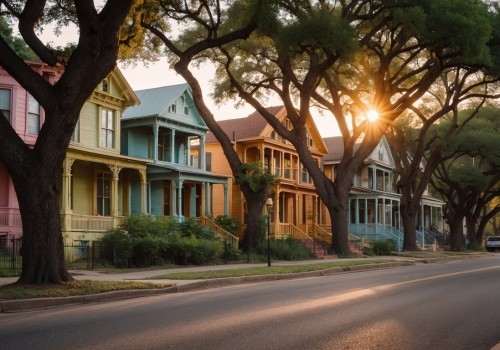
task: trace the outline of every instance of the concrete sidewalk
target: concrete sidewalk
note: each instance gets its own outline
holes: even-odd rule
[[[431,258],[427,259],[392,256],[330,260],[282,261],[273,261],[272,266],[319,264],[338,261],[343,262],[362,260],[393,260],[393,262],[338,267],[315,271],[286,274],[276,274],[194,280],[149,279],[156,276],[180,272],[193,272],[248,268],[253,267],[267,267],[267,263],[249,264],[236,264],[182,267],[154,270],[145,270],[116,274],[107,274],[89,270],[70,270],[74,278],[80,280],[113,281],[140,281],[159,284],[165,284],[166,288],[158,289],[132,290],[116,291],[91,295],[68,297],[44,298],[16,300],[0,300],[0,312],[16,312],[75,304],[98,302],[137,297],[181,292],[239,284],[281,280],[286,279],[312,277],[317,277],[335,274],[412,265],[416,263],[432,263],[483,257],[488,256],[472,254],[455,257]],[[10,278],[0,278],[0,286],[17,282],[17,277]]]

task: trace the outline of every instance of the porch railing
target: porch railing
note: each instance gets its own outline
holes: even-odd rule
[[[70,226],[67,228],[72,231],[89,231],[104,232],[114,228],[124,223],[124,217],[106,217],[85,215],[75,214],[70,214],[70,221],[69,219]]]
[[[9,208],[0,208],[0,226],[22,227],[22,222],[20,213],[19,209]]]
[[[301,230],[296,226],[292,224],[286,223],[278,223],[271,226],[276,230],[272,236],[276,239],[281,239],[290,237],[294,239],[303,240],[314,240],[309,236],[305,232]]]
[[[224,229],[208,218],[204,216],[200,217],[200,223],[208,228],[212,231],[216,233],[223,240],[227,240],[231,246],[232,246],[236,249],[238,249],[239,238],[231,234],[231,233]]]

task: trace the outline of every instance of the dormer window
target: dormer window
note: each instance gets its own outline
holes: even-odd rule
[[[109,85],[107,80],[105,79],[104,79],[101,84],[101,88],[103,92],[109,92]]]
[[[176,105],[174,102],[170,107],[170,109],[169,107],[171,113],[176,113]]]
[[[379,150],[379,159],[380,161],[384,161],[384,153],[381,147]]]

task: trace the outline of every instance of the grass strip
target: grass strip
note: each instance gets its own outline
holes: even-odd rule
[[[299,265],[281,265],[245,268],[212,270],[208,271],[190,272],[182,272],[158,275],[148,278],[153,280],[158,279],[186,280],[205,279],[248,276],[257,275],[280,274],[285,274],[323,270],[339,267],[393,262],[398,261],[393,259],[376,259],[378,260],[346,261],[339,261],[322,263]]]
[[[144,289],[159,288],[165,288],[169,286],[144,282],[99,281],[82,280],[73,280],[68,282],[59,284],[34,284],[30,285],[14,284],[5,285],[0,287],[0,299],[7,300],[54,297],[65,297],[79,295],[85,295],[101,293],[120,290]]]

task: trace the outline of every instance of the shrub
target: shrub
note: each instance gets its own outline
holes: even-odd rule
[[[386,239],[388,240],[383,240],[375,241],[373,244],[373,252],[377,255],[390,255],[392,251],[396,250],[396,245],[394,241],[390,239]]]
[[[234,235],[236,235],[240,228],[241,228],[241,224],[239,223],[238,219],[227,215],[218,215],[214,220],[215,223],[230,233]]]
[[[105,233],[101,241],[107,256],[107,260],[112,262],[116,267],[127,267],[129,264],[129,260],[132,255],[132,240],[129,234],[125,231],[117,228],[109,231]]]
[[[170,262],[177,264],[201,264],[219,261],[224,251],[222,243],[215,240],[215,235],[193,218],[188,218],[180,224],[175,219],[146,215],[128,217],[121,229],[111,230],[104,234],[102,242],[107,253],[107,259],[118,267],[139,266],[144,267],[154,265],[160,265]],[[226,251],[227,257],[236,257],[239,253],[232,251]]]
[[[183,237],[194,237],[198,238],[211,240],[215,238],[214,234],[194,218],[186,218],[183,222],[179,224],[180,232]]]
[[[309,251],[308,249],[301,245],[299,241],[291,238],[287,238],[285,239],[271,240],[271,255],[273,259],[293,261],[296,260],[304,260],[314,258],[314,254]],[[267,256],[267,241],[262,241],[256,250],[259,255]]]

